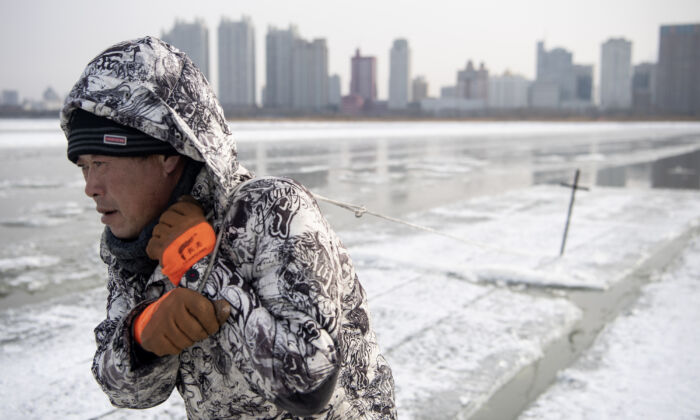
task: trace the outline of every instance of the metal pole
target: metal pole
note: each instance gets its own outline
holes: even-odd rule
[[[575,199],[575,196],[578,184],[579,177],[580,173],[580,169],[576,169],[575,177],[573,183],[571,197],[569,205],[566,223],[561,246],[560,251],[560,256],[563,256],[567,239],[571,216]]]

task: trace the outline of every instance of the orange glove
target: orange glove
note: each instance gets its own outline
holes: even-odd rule
[[[216,332],[229,316],[230,312],[230,306],[224,299],[212,302],[200,294],[192,290],[184,288],[177,288],[170,291],[148,306],[138,315],[133,324],[133,336],[143,349],[160,356],[178,354],[184,349]]]
[[[164,274],[168,276],[172,283],[177,286],[185,272],[200,259],[207,255],[214,249],[216,237],[212,227],[205,219],[202,209],[195,199],[190,196],[182,196],[178,201],[167,209],[161,216],[146,249],[147,254],[151,259],[159,260]]]

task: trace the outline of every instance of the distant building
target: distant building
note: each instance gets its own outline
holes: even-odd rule
[[[404,39],[396,39],[390,51],[390,65],[389,90],[388,109],[405,109],[410,101],[410,95],[411,67],[410,62],[411,58],[411,54],[408,42]]]
[[[223,18],[218,26],[218,64],[219,86],[219,99],[223,107],[255,107],[256,103],[255,48],[255,37],[253,25],[249,17],[245,16],[239,21],[233,21]]]
[[[685,115],[700,115],[700,24],[690,24],[688,25],[665,25],[660,27],[659,52],[656,75],[656,100],[657,110],[663,113]]]
[[[5,106],[20,106],[19,93],[17,90],[2,90],[2,100],[1,104]]]
[[[559,107],[560,103],[560,86],[555,82],[536,81],[531,85],[530,100],[530,105],[534,108],[539,108],[554,109]]]
[[[583,65],[573,64],[574,84],[574,96],[571,101],[576,105],[584,107],[588,107],[593,105],[593,65]]]
[[[341,102],[341,112],[346,115],[357,116],[362,114],[364,109],[365,101],[363,97],[359,95],[355,94],[350,94],[342,97]]]
[[[62,98],[57,94],[53,88],[47,87],[43,93],[40,108],[46,110],[59,110],[62,108],[63,102]]]
[[[610,39],[601,45],[600,95],[600,107],[605,110],[616,109],[626,109],[630,108],[632,102],[631,98],[632,60],[632,43],[622,38]]]
[[[270,26],[266,38],[266,79],[264,103],[264,107],[275,108],[284,108],[288,109],[292,107],[292,93],[293,79],[292,72],[294,44],[299,37],[297,27],[291,24],[288,30],[281,30]]]
[[[485,67],[483,61],[480,65],[479,69],[475,69],[471,60],[469,60],[464,70],[458,71],[457,75],[456,96],[465,99],[482,100],[485,104],[488,97],[488,71]]]
[[[320,111],[328,106],[328,53],[325,39],[316,39],[310,42],[299,38],[295,40],[293,49],[292,72],[292,109]]]
[[[485,101],[481,99],[470,99],[454,97],[443,97],[439,98],[429,98],[423,99],[420,103],[421,111],[437,116],[454,117],[477,114],[484,111],[485,105]]]
[[[328,85],[328,51],[325,39],[315,39],[311,41],[306,41],[299,36],[296,26],[290,25],[288,30],[279,30],[273,27],[269,27],[266,39],[266,80],[264,104],[267,108],[292,109],[310,111],[319,111],[327,107],[329,98]]]
[[[528,96],[531,82],[524,77],[507,72],[501,76],[493,76],[489,77],[488,97],[487,103],[490,108],[503,109],[526,108],[529,104]]]
[[[573,68],[573,57],[572,53],[562,48],[556,48],[549,51],[545,50],[544,43],[541,41],[537,43],[537,61],[536,82],[544,86],[552,84],[556,85],[558,92],[558,98],[559,102],[570,100],[574,98],[575,82]]]
[[[573,92],[573,96],[566,100],[560,102],[559,108],[570,111],[582,112],[593,108],[593,65],[584,65],[572,64]]]
[[[63,100],[61,98],[55,91],[52,87],[47,87],[43,93],[42,97],[44,101],[51,102],[59,101]]]
[[[376,58],[371,56],[361,56],[358,48],[355,55],[351,59],[351,74],[350,95],[356,95],[362,97],[365,102],[377,101],[376,74]]]
[[[209,67],[209,35],[208,30],[202,20],[197,20],[191,23],[178,20],[170,31],[162,34],[161,38],[166,42],[174,46],[187,54],[208,80],[210,78]]]
[[[441,88],[439,98],[425,98],[420,101],[420,108],[422,112],[432,114],[436,116],[453,117],[457,117],[465,115],[475,115],[483,112],[487,105],[488,93],[488,72],[482,62],[479,69],[474,68],[472,61],[468,61],[465,69],[457,72],[456,86],[446,86]]]
[[[339,75],[335,74],[328,77],[328,101],[329,105],[336,107],[340,107],[341,103],[342,96],[341,91],[341,80]]]
[[[588,109],[592,104],[593,67],[586,65],[578,65],[574,63],[572,53],[562,48],[557,48],[547,51],[540,40],[537,44],[537,58],[536,79],[530,90],[530,103],[532,107],[552,109],[564,108],[569,109]]]
[[[648,114],[653,112],[654,108],[656,92],[655,91],[655,64],[651,63],[640,63],[634,67],[632,79],[632,109],[638,113]]]
[[[457,92],[457,87],[455,86],[445,86],[440,88],[440,98],[454,98],[458,97]]]
[[[414,78],[412,84],[412,93],[411,97],[413,102],[419,102],[429,96],[429,88],[428,83],[424,76],[419,76]]]

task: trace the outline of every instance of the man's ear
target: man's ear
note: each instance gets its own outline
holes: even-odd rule
[[[178,170],[182,166],[184,165],[184,159],[179,155],[172,155],[168,156],[164,155],[159,155],[158,157],[163,167],[165,174],[169,175]]]

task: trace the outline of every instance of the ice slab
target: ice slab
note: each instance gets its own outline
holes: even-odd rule
[[[185,418],[183,404],[179,396],[175,395],[165,404],[150,410],[115,410],[94,380],[91,373],[92,358],[95,348],[93,329],[102,319],[106,300],[106,290],[98,289],[78,295],[66,296],[42,305],[29,305],[0,312],[0,364],[4,373],[0,376],[0,399],[3,403],[3,419],[45,419],[49,418],[78,419],[104,418],[109,419],[130,419]],[[169,413],[178,415],[170,417]]]
[[[510,380],[523,368],[541,358],[544,348],[570,331],[581,316],[580,309],[564,299],[539,298],[502,289],[492,288],[486,293],[460,304],[444,301],[445,306],[451,305],[449,314],[415,326],[417,331],[384,351],[392,368],[396,384],[397,405],[401,419],[453,418],[458,415],[467,416],[475,411],[501,386]],[[380,316],[377,324],[382,335],[386,333]],[[421,305],[421,295],[415,295],[416,305]]]
[[[352,249],[354,257],[389,260],[419,270],[448,273],[485,283],[504,284],[521,284],[530,286],[593,289],[604,290],[633,271],[658,249],[698,224],[700,213],[700,195],[687,191],[596,188],[588,192],[579,192],[575,203],[564,257],[559,256],[571,191],[557,186],[541,186],[497,196],[475,199],[408,217],[409,222],[419,223],[464,239],[465,243],[427,233],[409,234],[389,246],[381,242],[358,244]]]
[[[555,384],[521,415],[519,419],[601,419],[605,418],[626,419],[697,419],[700,414],[700,400],[697,395],[700,388],[700,359],[697,352],[700,347],[700,331],[697,326],[700,319],[700,282],[697,277],[700,270],[700,238],[696,238],[680,259],[656,281],[644,287],[637,303],[604,330],[589,350],[572,366],[559,374]]]

